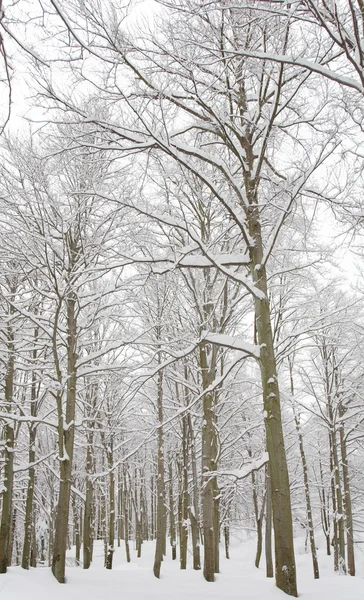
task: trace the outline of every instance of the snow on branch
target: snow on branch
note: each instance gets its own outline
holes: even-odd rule
[[[260,347],[246,342],[238,336],[234,336],[222,334],[212,333],[208,333],[204,338],[205,341],[232,349],[241,351],[250,356],[259,360],[260,356]]]
[[[242,49],[237,52],[233,52],[234,56],[242,56],[264,60],[269,60],[283,64],[287,64],[299,67],[321,75],[346,87],[351,88],[359,92],[363,95],[364,93],[364,88],[362,84],[351,77],[346,76],[331,70],[319,63],[302,58],[291,58],[285,55],[272,54],[263,52],[250,51]]]
[[[266,451],[259,459],[254,460],[247,464],[241,469],[226,470],[220,470],[207,473],[211,476],[225,476],[234,478],[236,480],[240,480],[248,477],[251,473],[260,469],[269,462],[269,456]]]
[[[222,254],[217,256],[213,255],[209,256],[195,255],[185,255],[181,258],[174,261],[171,259],[158,260],[158,265],[153,267],[153,272],[157,274],[162,274],[177,267],[184,268],[199,268],[214,267],[216,264],[224,266],[241,266],[243,265],[248,266],[250,262],[246,254],[238,253],[236,254]]]

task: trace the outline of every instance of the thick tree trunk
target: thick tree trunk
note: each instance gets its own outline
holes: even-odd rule
[[[73,454],[74,448],[74,433],[76,398],[76,363],[77,359],[76,348],[77,333],[76,322],[76,301],[74,296],[70,291],[70,296],[67,300],[67,327],[68,331],[67,348],[68,361],[67,370],[67,389],[65,423],[63,423],[62,406],[59,411],[59,429],[58,433],[59,441],[60,483],[56,519],[52,566],[52,572],[59,583],[65,583],[65,567],[67,543],[69,511],[71,487]]]
[[[264,297],[255,297],[256,326],[258,342],[261,348],[260,365],[262,385],[267,448],[269,459],[272,496],[273,523],[275,546],[275,577],[277,587],[289,595],[297,596],[296,570],[293,539],[293,531],[289,481],[283,433],[280,400],[280,392],[278,382],[276,361],[274,352],[267,284],[267,277],[264,262],[261,228],[257,203],[254,201],[248,214],[249,233],[254,242],[250,250],[252,278],[256,287],[263,293]]]
[[[215,446],[214,439],[215,434],[214,423],[214,398],[212,392],[206,392],[203,397],[203,415],[202,438],[202,515],[204,546],[204,562],[203,573],[206,581],[211,582],[215,581],[215,533],[214,510],[214,489],[213,472],[215,468],[213,457],[213,450]],[[203,386],[203,390],[207,389],[210,383],[211,375],[208,363],[207,348],[207,344],[201,342],[200,347],[200,366],[202,374]]]

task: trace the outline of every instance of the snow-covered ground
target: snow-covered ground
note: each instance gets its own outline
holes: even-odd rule
[[[232,544],[230,560],[221,559],[221,572],[214,583],[206,583],[201,572],[195,572],[190,568],[186,571],[180,571],[178,561],[173,562],[168,556],[162,566],[162,577],[158,581],[153,575],[152,570],[154,546],[151,542],[143,544],[143,556],[139,560],[132,551],[132,562],[127,565],[123,546],[116,550],[114,557],[114,570],[106,571],[103,567],[103,549],[102,542],[96,542],[94,563],[89,571],[85,571],[81,568],[67,568],[67,582],[64,586],[57,583],[48,568],[42,567],[27,572],[18,567],[11,567],[6,575],[0,575],[0,599],[5,600],[77,600],[101,600],[121,598],[125,600],[226,600],[230,599],[251,600],[282,600],[288,597],[276,588],[273,580],[265,579],[264,556],[261,567],[258,571],[253,565],[255,546],[253,541],[236,542]],[[356,578],[341,576],[333,574],[332,557],[326,557],[323,551],[319,551],[320,580],[313,580],[310,555],[304,553],[303,541],[298,540],[296,544],[296,556],[298,576],[299,596],[305,600],[362,600],[364,593],[364,556],[359,547],[357,551],[358,574]]]

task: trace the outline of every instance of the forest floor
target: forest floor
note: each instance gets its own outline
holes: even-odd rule
[[[255,545],[253,541],[243,541],[233,540],[230,560],[221,557],[221,573],[217,575],[215,583],[207,583],[200,572],[193,571],[190,566],[186,571],[180,571],[178,561],[172,561],[168,556],[162,566],[162,575],[160,581],[154,577],[152,571],[154,547],[153,542],[143,543],[143,558],[137,559],[133,550],[131,563],[126,563],[123,545],[115,550],[113,571],[108,571],[103,568],[103,542],[96,542],[92,567],[87,571],[77,567],[67,567],[67,584],[59,585],[53,577],[49,568],[42,567],[25,571],[18,567],[11,567],[6,575],[0,575],[0,597],[5,600],[41,600],[45,599],[60,600],[104,600],[108,598],[122,598],[128,600],[220,600],[230,599],[251,600],[283,600],[288,597],[275,587],[274,580],[265,578],[264,556],[259,570],[254,567]],[[304,600],[321,600],[326,597],[332,600],[362,600],[364,591],[364,552],[357,546],[357,574],[355,578],[342,576],[333,573],[332,557],[327,557],[321,548],[319,552],[320,580],[313,579],[310,553],[304,552],[304,540],[297,539],[296,544],[296,555],[299,595]]]

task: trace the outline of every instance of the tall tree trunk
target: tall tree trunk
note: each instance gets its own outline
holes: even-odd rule
[[[32,525],[32,538],[31,551],[30,562],[30,566],[34,568],[37,566],[37,562],[38,552],[36,534],[36,523],[37,517],[35,509],[33,512]]]
[[[197,473],[197,465],[195,449],[195,438],[192,423],[190,411],[187,416],[189,433],[189,443],[191,459],[192,479],[192,485],[193,483],[192,492],[193,500],[190,504],[189,514],[191,525],[191,533],[193,549],[193,566],[194,570],[201,570],[200,543],[200,521],[199,498],[199,489]]]
[[[188,521],[188,508],[189,504],[188,483],[188,458],[187,435],[187,419],[185,413],[182,418],[182,457],[181,464],[181,517],[180,540],[180,569],[187,569]]]
[[[155,577],[159,578],[165,544],[166,527],[165,502],[164,464],[163,429],[163,374],[162,370],[159,370],[157,384],[157,399],[158,421],[158,462],[157,466],[158,470],[157,489],[157,517],[156,515],[157,527],[156,544],[154,564],[153,570]],[[161,363],[161,357],[159,353],[158,363]],[[158,340],[160,337],[160,332],[158,332]]]
[[[11,526],[9,539],[8,560],[8,566],[9,568],[12,564],[13,551],[15,535],[16,527],[17,510],[14,506],[12,510],[11,521]]]
[[[129,564],[130,560],[130,556],[129,537],[129,498],[125,467],[123,473],[123,478],[124,486],[123,484],[124,494],[124,537],[125,543],[126,559]]]
[[[345,525],[343,505],[343,499],[340,474],[337,443],[333,415],[333,411],[330,394],[328,396],[328,411],[330,423],[332,424],[329,434],[330,444],[330,462],[332,469],[331,471],[334,518],[334,536],[335,550],[334,555],[335,569],[346,574],[345,543]]]
[[[292,406],[294,418],[299,444],[299,448],[303,472],[304,486],[307,520],[307,525],[310,542],[312,560],[314,576],[315,580],[319,578],[319,570],[316,547],[315,540],[313,518],[312,513],[309,483],[308,470],[303,440],[300,423],[300,418],[297,412],[294,395],[293,366],[293,359],[289,358],[289,362],[290,382]]]
[[[117,527],[118,533],[118,548],[121,544],[121,540],[124,540],[125,533],[124,532],[124,508],[123,504],[124,500],[124,493],[122,473],[121,467],[119,467],[118,472],[118,501],[117,499],[118,505],[118,523]]]
[[[227,523],[224,527],[224,539],[225,555],[226,559],[230,559],[229,549],[230,541],[230,529],[228,524]]]
[[[272,546],[272,513],[271,490],[271,484],[269,470],[269,463],[266,467],[266,517],[265,540],[265,546],[266,568],[266,578],[273,578],[273,569]]]
[[[262,550],[262,516],[264,513],[264,506],[262,509],[262,514],[260,513],[258,505],[258,499],[256,479],[256,475],[254,471],[252,471],[251,476],[252,485],[253,503],[255,517],[257,529],[257,545],[255,561],[255,567],[259,568],[260,561]],[[249,453],[250,458],[252,457],[252,453],[250,450]]]
[[[76,566],[80,566],[80,555],[81,543],[80,526],[80,522],[75,494],[73,494],[72,499],[72,508],[74,523],[74,533],[75,555],[75,560]]]
[[[106,563],[106,568],[111,570],[112,568],[114,550],[115,526],[115,486],[113,466],[113,443],[110,439],[109,445],[107,449],[107,456],[109,475],[109,529],[108,543]]]
[[[325,485],[323,472],[320,449],[319,450],[319,457],[320,479],[319,495],[320,499],[320,505],[321,521],[323,532],[325,536],[326,542],[326,551],[328,556],[332,555],[331,554],[330,527],[329,494],[326,495],[325,489]]]
[[[25,513],[24,526],[24,537],[22,559],[22,569],[29,569],[32,537],[32,526],[33,504],[34,495],[35,475],[35,466],[34,468],[35,454],[36,428],[34,425],[30,425],[29,432],[29,445],[28,458],[30,467],[29,468],[28,482]]]
[[[220,491],[216,475],[213,479],[213,492],[214,502],[213,509],[214,513],[213,517],[214,523],[214,542],[215,546],[214,553],[215,574],[220,572]],[[217,470],[218,452],[218,448],[216,430],[217,423],[216,406],[217,395],[215,393],[214,400],[214,435],[212,453],[213,451],[212,460],[212,468],[215,472]]]
[[[169,496],[170,530],[170,542],[172,553],[172,560],[176,560],[176,529],[174,508],[173,485],[173,473],[172,458],[170,458],[169,463]]]
[[[93,485],[91,475],[93,472],[93,464],[94,464],[92,447],[88,439],[86,453],[86,480],[85,478],[86,491],[84,513],[83,538],[83,568],[87,570],[90,566],[92,558],[93,532]]]
[[[34,468],[35,457],[36,427],[35,423],[31,423],[29,427],[29,448],[28,452],[29,468],[27,493],[24,526],[24,535],[22,559],[22,569],[29,569],[31,549],[32,533],[32,520],[35,479],[35,466]],[[36,417],[38,410],[37,402],[38,398],[39,386],[37,383],[36,371],[32,370],[31,393],[31,403],[30,412],[32,417]],[[34,348],[32,352],[32,360],[34,366],[36,363],[38,352],[36,347],[39,334],[38,326],[34,328]]]
[[[348,572],[351,576],[355,576],[355,567],[354,542],[352,508],[350,485],[349,470],[346,439],[343,419],[344,419],[345,410],[341,401],[339,402],[339,416],[341,420],[340,429],[340,443],[341,449],[342,469],[344,493],[343,501],[344,507],[346,528],[347,540],[347,550]]]
[[[288,471],[282,426],[280,395],[271,324],[266,271],[264,262],[262,238],[258,204],[253,194],[250,208],[247,215],[250,235],[254,242],[250,249],[251,267],[252,277],[255,285],[263,294],[262,298],[255,296],[256,327],[258,340],[261,351],[259,364],[261,372],[267,448],[269,459],[272,497],[273,520],[275,555],[275,577],[277,587],[289,595],[297,596],[296,568],[294,550],[292,516]],[[256,182],[251,182],[254,187]]]
[[[12,519],[13,486],[14,474],[14,441],[15,437],[14,428],[14,423],[9,420],[4,427],[4,487],[2,493],[2,508],[0,528],[0,573],[6,573],[9,561],[9,554],[11,533]],[[9,309],[9,318],[7,326],[7,344],[8,358],[5,379],[5,383],[4,390],[6,411],[10,414],[13,408],[14,379],[15,363],[15,349],[13,327],[11,320],[14,313],[12,302]],[[14,288],[10,290],[13,296],[16,290]]]
[[[204,564],[203,573],[206,581],[211,582],[215,581],[215,542],[214,503],[214,484],[212,472],[214,471],[213,455],[215,430],[214,429],[214,398],[212,392],[206,392],[203,396],[203,414],[202,437],[202,515],[204,546]],[[203,388],[205,390],[209,387],[211,378],[211,373],[208,362],[208,349],[206,343],[200,342],[200,366],[202,374]]]
[[[77,335],[76,312],[76,300],[74,295],[70,290],[67,302],[67,328],[68,332],[67,341],[67,382],[65,424],[63,420],[61,396],[59,394],[59,423],[58,436],[59,444],[60,478],[59,492],[55,528],[55,534],[52,564],[52,572],[59,583],[65,583],[65,569],[69,513],[74,445],[74,433],[76,398],[76,364],[77,360],[76,347]]]
[[[92,476],[95,469],[95,464],[93,450],[94,430],[95,424],[94,420],[90,420],[86,432],[86,471],[85,484],[86,490],[83,523],[83,568],[88,570],[92,561],[94,533],[94,492]],[[87,395],[87,399],[91,409],[87,412],[92,418],[95,410],[98,394],[98,384],[94,383],[89,385],[89,390]]]

